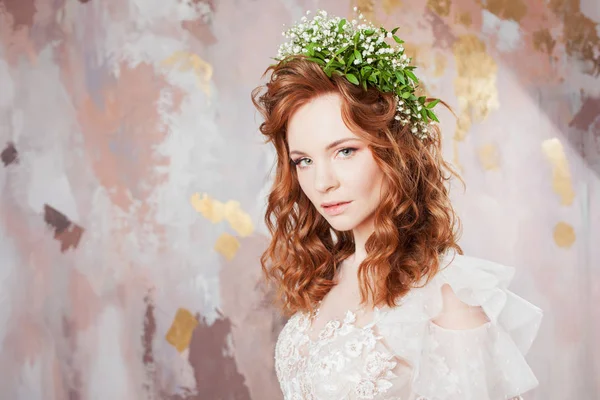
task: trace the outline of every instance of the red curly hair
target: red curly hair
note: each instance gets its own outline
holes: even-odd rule
[[[348,128],[368,143],[375,160],[383,172],[385,193],[374,217],[374,231],[366,242],[367,256],[359,268],[360,289],[362,302],[372,301],[374,306],[394,306],[398,300],[423,279],[428,282],[439,270],[439,256],[450,249],[463,254],[457,243],[460,223],[451,205],[447,183],[456,173],[442,157],[440,130],[430,126],[430,138],[422,140],[411,133],[409,125],[403,126],[395,120],[396,102],[393,93],[385,93],[370,87],[366,90],[351,83],[343,76],[328,77],[318,65],[302,56],[293,56],[267,68],[263,76],[271,72],[270,81],[252,90],[252,101],[264,118],[259,129],[277,151],[276,171],[264,220],[273,238],[261,258],[262,269],[268,281],[276,283],[284,314],[289,315],[299,311],[313,311],[315,306],[335,284],[334,277],[341,261],[354,253],[354,241],[351,231],[336,231],[318,212],[300,188],[295,167],[290,159],[287,138],[287,125],[295,110],[321,94],[337,93],[342,99],[342,118]]]

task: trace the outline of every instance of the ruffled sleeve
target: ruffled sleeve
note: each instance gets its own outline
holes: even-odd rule
[[[454,254],[443,258],[440,266],[442,270],[424,287],[412,290],[403,300],[399,306],[382,314],[379,328],[389,347],[413,368],[412,389],[414,398],[429,400],[502,400],[516,398],[537,386],[538,381],[524,358],[538,332],[542,316],[541,310],[508,290],[508,286],[514,275],[513,268],[485,260]],[[489,321],[470,329],[446,329],[433,322],[443,310],[442,286],[449,285],[458,299],[467,305],[467,309],[482,310]]]

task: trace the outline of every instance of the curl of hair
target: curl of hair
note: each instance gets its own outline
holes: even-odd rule
[[[438,126],[430,126],[431,136],[420,140],[395,119],[396,101],[393,95],[370,87],[366,90],[349,82],[342,76],[328,77],[318,65],[302,56],[292,56],[266,69],[265,75],[271,71],[269,82],[252,90],[252,102],[264,118],[259,130],[275,148],[277,155],[275,177],[268,199],[264,221],[272,236],[271,242],[261,257],[261,265],[266,278],[277,286],[278,298],[286,315],[299,311],[313,311],[315,306],[335,284],[334,278],[340,263],[355,251],[351,231],[336,231],[318,212],[303,192],[298,182],[296,170],[289,157],[286,131],[288,122],[295,110],[318,96],[334,93],[342,98],[342,118],[350,130],[366,141],[384,176],[382,201],[375,212],[374,231],[366,242],[367,255],[359,267],[361,302],[372,302],[373,306],[393,305],[412,288],[428,282],[438,271],[440,255],[451,249],[463,254],[457,242],[461,224],[453,209],[449,197],[448,182],[453,177],[459,177],[441,155],[441,135]]]

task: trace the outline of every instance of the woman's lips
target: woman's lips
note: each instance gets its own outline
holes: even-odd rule
[[[339,215],[340,214],[344,212],[350,204],[352,202],[343,202],[334,205],[322,207],[325,213],[331,216]]]

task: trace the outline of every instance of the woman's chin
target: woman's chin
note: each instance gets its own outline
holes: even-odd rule
[[[344,232],[353,230],[356,225],[355,221],[345,218],[341,217],[327,217],[326,219],[331,227],[337,231]]]

